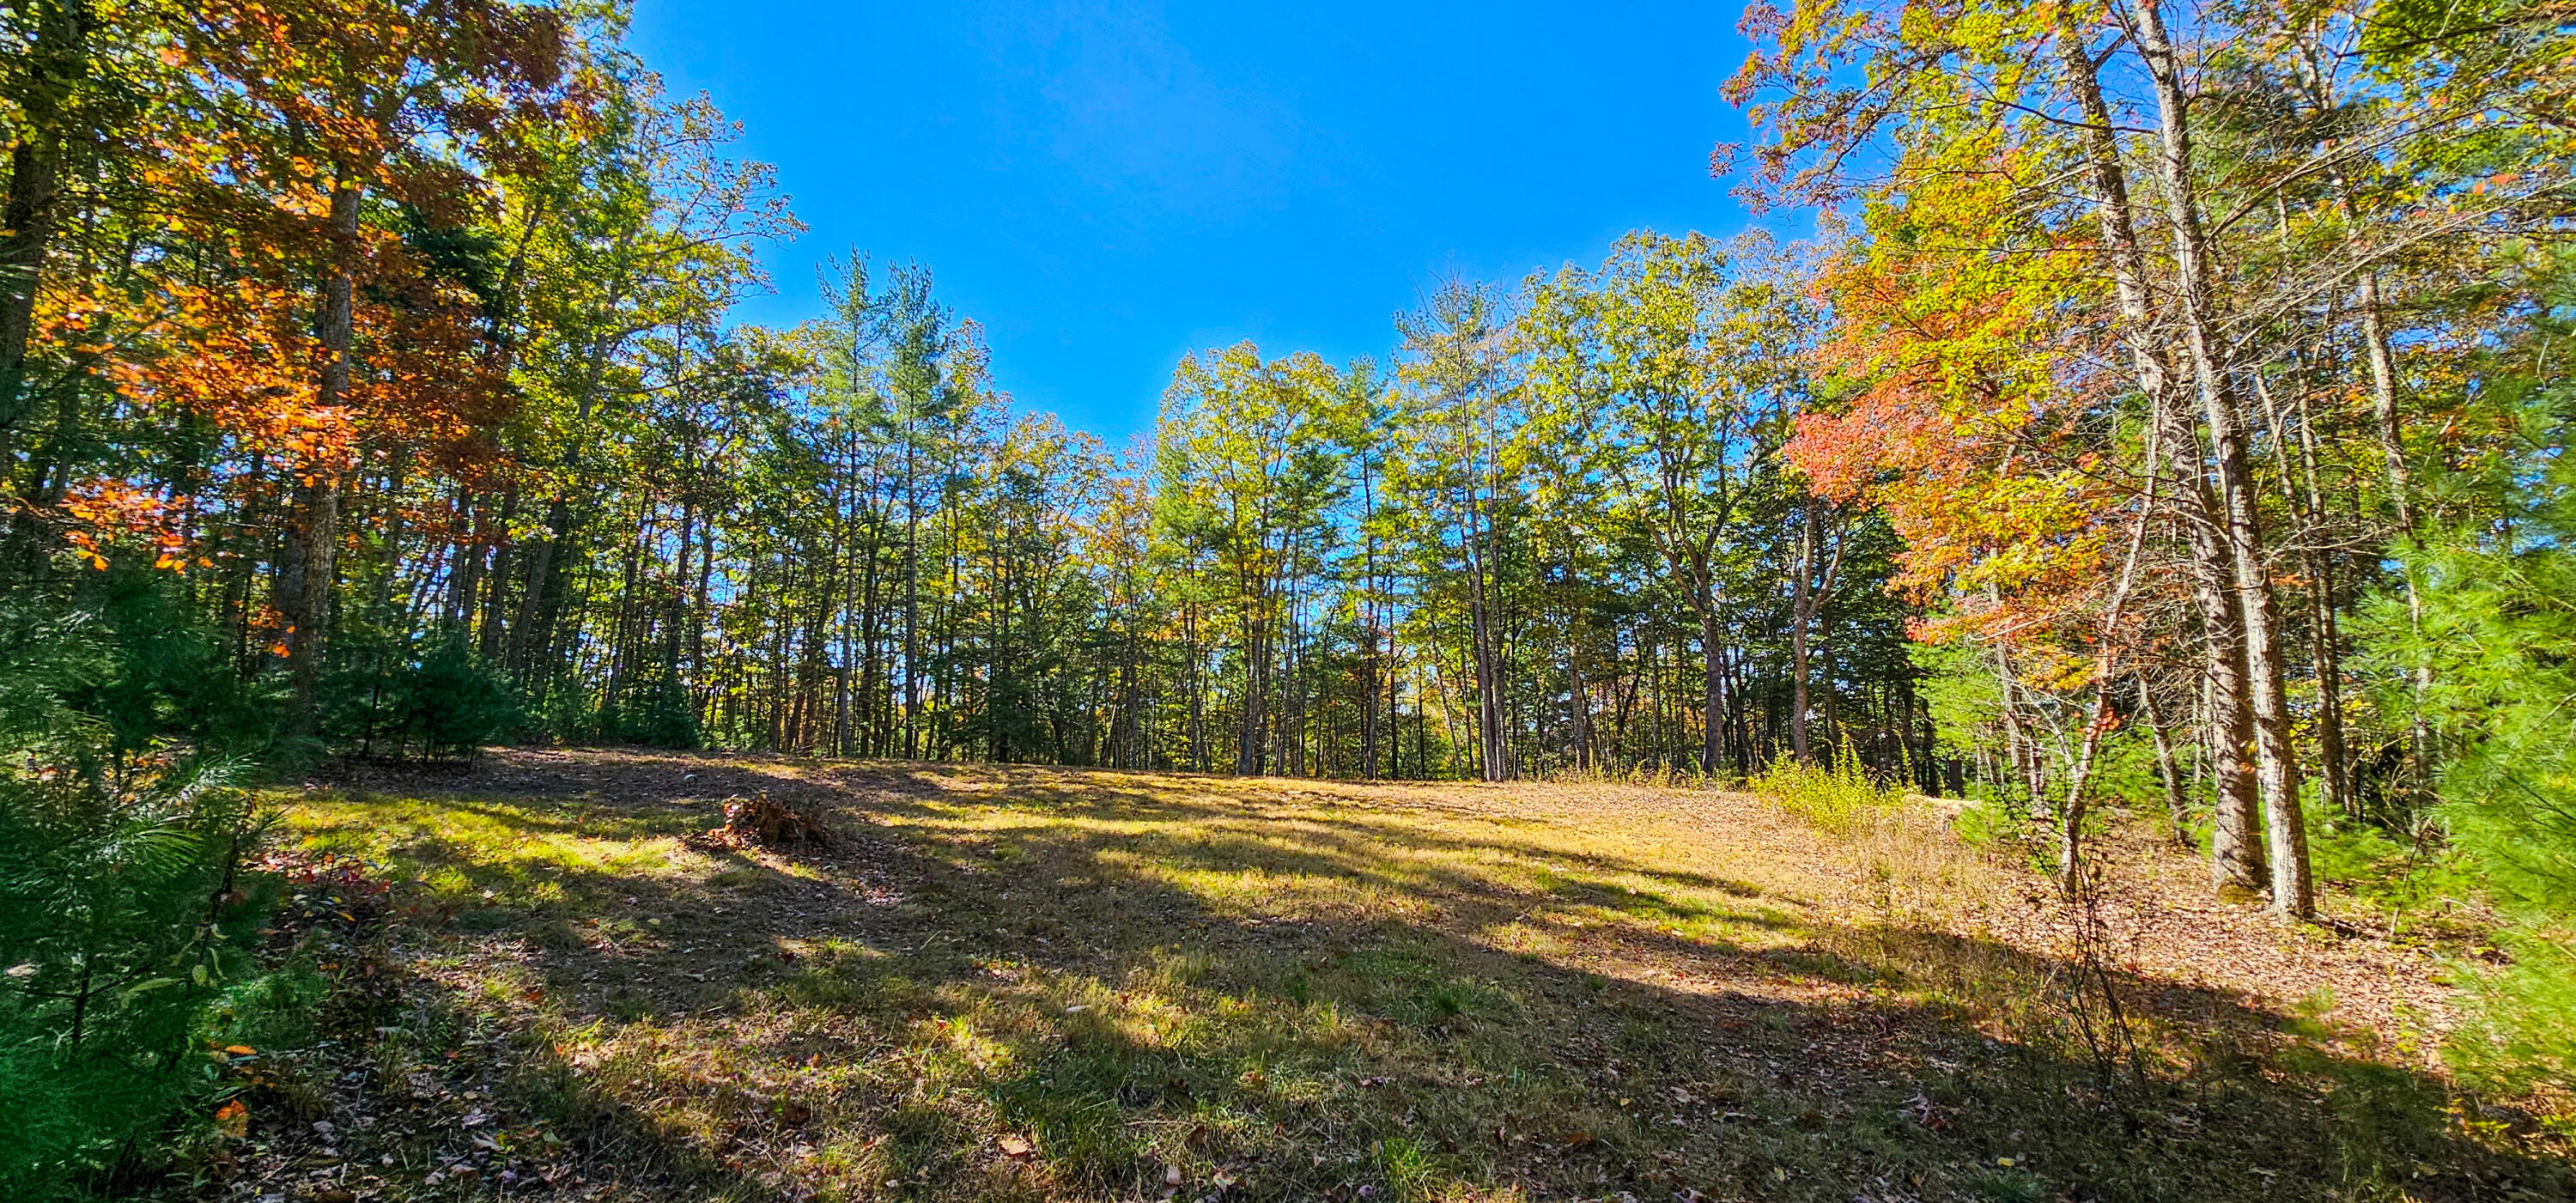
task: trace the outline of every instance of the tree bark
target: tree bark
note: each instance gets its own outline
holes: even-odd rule
[[[305,479],[298,489],[295,528],[298,549],[295,587],[283,610],[290,625],[286,640],[290,681],[286,735],[310,738],[318,733],[317,697],[333,587],[336,582],[342,464],[316,463],[304,465]],[[345,171],[330,195],[329,226],[331,241],[323,277],[317,341],[325,358],[316,393],[316,408],[327,410],[347,403],[351,386],[354,309],[354,280],[350,260],[357,252],[362,189]]]
[[[2158,165],[2174,264],[2173,293],[2177,301],[2182,345],[2200,401],[2216,477],[2234,602],[2241,631],[2247,701],[2266,824],[2274,912],[2305,919],[2314,914],[2314,895],[2300,801],[2275,594],[2270,584],[2258,501],[2249,462],[2248,437],[2231,377],[2219,359],[2212,267],[2196,199],[2182,61],[2166,33],[2159,0],[2135,0],[2133,33],[2154,92],[2159,120]]]
[[[2135,679],[2142,708],[2154,745],[2159,775],[2165,793],[2175,843],[2186,850],[2193,847],[2188,825],[2189,805],[2188,793],[2178,765],[2169,727],[2162,714],[2151,682],[2142,674]]]
[[[2135,576],[2156,499],[2152,488],[2140,498],[2123,564],[2107,599],[2099,625],[2094,689],[2079,750],[2070,774],[2066,800],[2060,811],[2060,870],[2062,887],[2072,895],[2080,886],[2082,826],[2088,799],[2087,792],[2103,737],[2112,723],[2111,702],[2123,613]],[[2156,458],[2155,449],[2150,449],[2149,460]]]
[[[24,84],[13,97],[21,120],[13,149],[6,207],[0,210],[0,491],[15,491],[17,466],[15,432],[28,411],[27,373],[36,299],[44,283],[46,261],[60,220],[62,167],[68,146],[72,96],[89,72],[88,39],[94,22],[87,0],[58,0],[41,6],[23,68]]]
[[[2248,752],[2251,744],[2241,613],[2230,595],[2228,561],[2218,533],[2217,501],[2212,495],[2204,468],[2187,453],[2198,442],[2173,394],[2174,369],[2151,310],[2147,267],[2109,109],[2103,98],[2096,65],[2075,24],[2071,6],[2061,3],[2055,11],[2061,65],[2086,122],[2082,140],[2106,259],[2113,282],[2121,336],[2163,450],[2162,462],[2144,464],[2145,473],[2171,475],[2177,485],[2178,517],[2193,568],[2194,599],[2201,617],[2210,744],[2217,797],[2211,852],[2213,883],[2220,888],[2259,889],[2265,875],[2263,849],[2253,836],[2259,789]]]
[[[1803,528],[1795,564],[1793,590],[1791,734],[1794,754],[1801,765],[1814,765],[1808,716],[1811,706],[1811,632],[1824,596],[1830,592],[1842,561],[1845,546],[1838,530],[1832,555],[1818,572],[1824,534],[1818,508],[1820,500],[1811,496],[1803,502]]]
[[[1718,611],[1713,598],[1706,598],[1699,608],[1700,636],[1703,658],[1703,739],[1699,762],[1700,773],[1713,777],[1724,759],[1725,707],[1724,672],[1724,643]]]

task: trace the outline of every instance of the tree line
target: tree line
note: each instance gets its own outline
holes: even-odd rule
[[[729,323],[730,304],[767,284],[756,255],[798,230],[769,168],[733,154],[734,129],[702,98],[671,98],[618,41],[619,16],[504,4],[342,3],[119,10],[74,3],[29,9],[21,105],[7,466],[14,495],[5,587],[133,627],[117,736],[128,754],[172,737],[384,755],[439,751],[507,735],[896,756],[1353,776],[1505,778],[1568,771],[1744,774],[1779,752],[1850,747],[1931,787],[1940,755],[1905,647],[1884,522],[1809,495],[1777,452],[1810,399],[1801,363],[1823,320],[1788,248],[1639,233],[1602,263],[1502,288],[1451,282],[1398,322],[1384,364],[1218,347],[1178,365],[1151,437],[1115,450],[997,392],[980,329],[941,300],[923,266],[835,263],[825,313],[787,330]]]
[[[994,391],[979,329],[941,303],[922,267],[837,264],[829,315],[790,329],[672,331],[653,346],[670,386],[635,390],[594,407],[580,465],[539,508],[524,481],[456,494],[447,512],[381,553],[395,606],[369,624],[392,648],[343,641],[341,681],[373,689],[372,669],[459,644],[505,677],[535,728],[555,737],[743,747],[845,756],[955,758],[1350,777],[1510,777],[1568,772],[1744,774],[1787,749],[1851,748],[1889,770],[1931,777],[1942,761],[1904,644],[1904,606],[1874,587],[1892,568],[1885,524],[1809,497],[1778,452],[1806,398],[1795,344],[1816,326],[1776,247],[1638,234],[1598,272],[1568,270],[1515,291],[1454,282],[1405,317],[1385,366],[1227,346],[1187,357],[1176,369],[1151,436],[1114,450]],[[331,705],[343,744],[371,710],[347,698]]]
[[[2046,819],[2072,873],[2102,798],[2148,807],[2209,856],[2215,886],[2312,916],[2320,856],[2361,880],[2439,851],[2471,858],[2537,932],[2561,931],[2570,888],[2566,395],[2570,19],[2550,0],[2193,6],[2138,0],[2021,5],[1814,0],[1747,11],[1756,50],[1729,89],[1759,133],[1712,159],[1754,205],[1819,221],[1811,242],[1636,231],[1600,260],[1506,282],[1444,281],[1393,322],[1382,359],[1223,346],[1178,363],[1149,436],[1113,448],[999,392],[983,334],[918,265],[836,260],[812,320],[773,330],[730,321],[770,246],[801,231],[774,179],[707,99],[672,96],[622,42],[624,9],[475,0],[14,0],[0,25],[10,168],[0,251],[0,596],[13,646],[82,733],[74,756],[108,777],[177,748],[270,758],[448,754],[507,737],[1341,777],[1748,776],[1775,762],[1836,763]]]

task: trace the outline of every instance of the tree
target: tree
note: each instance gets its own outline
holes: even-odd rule
[[[1249,342],[1206,355],[1184,356],[1164,399],[1164,418],[1158,430],[1157,473],[1169,497],[1164,518],[1185,543],[1208,554],[1227,583],[1222,603],[1233,623],[1239,683],[1234,771],[1253,774],[1267,772],[1278,744],[1277,698],[1283,629],[1294,619],[1294,576],[1327,535],[1323,518],[1343,486],[1331,427],[1340,374],[1309,352],[1269,361]]]
[[[372,331],[362,343],[358,318],[360,285],[381,286],[390,239],[364,220],[374,195],[425,207],[451,205],[480,191],[475,169],[510,161],[519,127],[551,118],[563,66],[564,32],[553,11],[487,0],[422,4],[399,0],[312,0],[283,6],[218,2],[197,6],[185,35],[189,53],[209,79],[204,89],[219,175],[250,187],[217,195],[258,210],[234,209],[237,223],[273,239],[244,270],[254,278],[301,265],[311,272],[318,313],[313,344],[314,378],[304,415],[316,434],[294,464],[293,538],[278,597],[284,623],[280,641],[290,673],[289,731],[311,735],[341,531],[341,498],[355,442],[366,435],[358,361],[386,340]]]
[[[1622,239],[1597,275],[1568,268],[1532,290],[1533,394],[1552,410],[1551,423],[1578,435],[1588,468],[1617,490],[1625,520],[1647,533],[1698,621],[1703,670],[1701,771],[1714,774],[1726,755],[1727,708],[1721,560],[1743,511],[1755,462],[1768,452],[1797,382],[1779,367],[1796,359],[1794,300],[1767,281],[1735,276],[1735,262],[1768,249],[1750,238],[1728,251],[1697,235],[1676,239],[1641,232]]]
[[[1506,729],[1504,682],[1504,543],[1518,481],[1508,478],[1507,444],[1517,417],[1507,372],[1510,321],[1501,298],[1494,290],[1453,280],[1444,284],[1420,312],[1398,319],[1403,345],[1397,376],[1405,386],[1402,423],[1416,433],[1403,468],[1404,484],[1420,500],[1423,537],[1444,572],[1454,572],[1462,591],[1477,724],[1475,741],[1482,777],[1491,782],[1515,776]]]

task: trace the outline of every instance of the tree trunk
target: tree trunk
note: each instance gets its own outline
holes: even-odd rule
[[[2174,373],[2166,345],[2152,324],[2146,266],[2109,108],[2103,99],[2095,63],[2074,22],[2071,5],[2056,8],[2060,62],[2087,125],[2082,139],[2106,258],[2114,284],[2122,337],[2149,411],[2149,426],[2160,431],[2164,462],[2144,464],[2145,473],[2173,476],[2193,572],[2194,596],[2202,619],[2212,770],[2218,787],[2211,855],[2213,880],[2218,887],[2258,888],[2265,874],[2263,852],[2253,837],[2257,788],[2248,753],[2251,744],[2241,612],[2229,595],[2229,565],[2216,530],[2218,509],[2202,468],[2187,452],[2197,441],[2172,393]]]
[[[2230,375],[2218,359],[2213,275],[2196,201],[2181,61],[2166,35],[2159,0],[2136,0],[2134,34],[2155,95],[2159,119],[2158,163],[2174,261],[2173,293],[2178,301],[2183,346],[2200,401],[2216,474],[2234,602],[2243,636],[2246,695],[2266,822],[2274,912],[2305,919],[2314,913],[2314,896],[2302,817],[2275,597],[2269,578],[2257,497],[2249,461],[2248,438]]]
[[[23,66],[27,83],[15,100],[19,109],[6,204],[0,215],[0,493],[14,491],[18,458],[12,435],[28,411],[27,356],[32,337],[35,302],[44,282],[46,262],[60,218],[62,165],[69,143],[66,108],[89,67],[87,44],[93,21],[87,0],[59,0],[41,7]]]
[[[1480,772],[1483,780],[1496,783],[1511,777],[1504,741],[1503,707],[1492,594],[1487,585],[1491,562],[1488,529],[1482,506],[1471,485],[1465,503],[1473,678],[1478,696],[1477,711]]]
[[[2154,745],[2158,771],[2167,801],[2173,836],[2177,846],[2187,849],[2193,848],[2188,826],[2189,796],[2178,763],[2168,724],[2161,713],[2153,686],[2142,673],[2135,679],[2144,716]]]
[[[2086,813],[2087,791],[2103,737],[2112,723],[2111,698],[2116,679],[2114,673],[2123,613],[2134,579],[2155,501],[2152,488],[2140,499],[2123,565],[2106,602],[2099,626],[2093,695],[2086,716],[2086,725],[2069,780],[2066,800],[2060,811],[2060,870],[2062,887],[2072,895],[2080,886],[2082,824]]]
[[[1812,503],[1801,507],[1805,512],[1793,579],[1793,614],[1791,630],[1791,683],[1790,730],[1793,755],[1800,766],[1813,766],[1815,762],[1811,745],[1808,718],[1811,703],[1809,630],[1813,612],[1812,561],[1817,533]]]
[[[295,529],[299,548],[296,587],[284,610],[291,625],[288,635],[290,686],[286,735],[312,738],[318,731],[317,694],[336,570],[341,464],[306,464],[306,480],[299,488]],[[356,254],[362,193],[359,185],[344,173],[330,195],[329,224],[333,242],[324,271],[318,339],[325,361],[316,391],[316,407],[323,410],[346,403],[351,386],[354,282],[349,260]]]
[[[1702,584],[1703,597],[1699,607],[1700,633],[1704,661],[1703,692],[1704,729],[1699,764],[1702,774],[1713,777],[1724,760],[1725,704],[1724,675],[1724,643],[1715,597],[1706,595],[1707,586]]]

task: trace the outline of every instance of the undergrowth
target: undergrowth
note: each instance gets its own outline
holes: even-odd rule
[[[319,991],[308,972],[264,966],[253,952],[255,930],[274,907],[274,881],[242,872],[241,861],[260,831],[243,795],[182,764],[122,773],[124,784],[67,770],[0,783],[0,1066],[0,1100],[7,1101],[12,1138],[0,1144],[0,1186],[14,1199],[69,1197],[114,1186],[115,1179],[185,1155],[219,1129],[229,1047],[249,1052],[296,1032]]]
[[[1847,741],[1830,765],[1808,764],[1787,756],[1779,757],[1748,781],[1750,791],[1829,832],[1845,835],[1874,815],[1900,804],[1904,796],[1902,785],[1880,782],[1871,776]]]
[[[106,599],[102,614],[0,610],[0,1117],[0,1199],[35,1200],[124,1193],[131,1182],[216,1140],[217,1107],[234,1087],[227,1048],[255,1049],[297,1031],[320,991],[310,973],[269,964],[252,949],[279,893],[275,879],[244,869],[265,827],[231,762],[201,752],[228,724],[222,692],[205,689],[184,642],[158,623],[161,592],[142,587]],[[187,713],[203,739],[171,744],[150,735],[168,713]]]
[[[2466,993],[2465,1019],[2445,1045],[2446,1060],[2468,1080],[2507,1092],[2532,1091],[2561,1104],[2569,1103],[2576,1086],[2557,1074],[2576,1063],[2576,932],[2524,930],[2507,931],[2500,939],[2510,962],[2500,968],[2465,967],[2454,976]],[[2561,1130],[2576,1129],[2576,1120],[2563,1111],[2555,1123]]]

